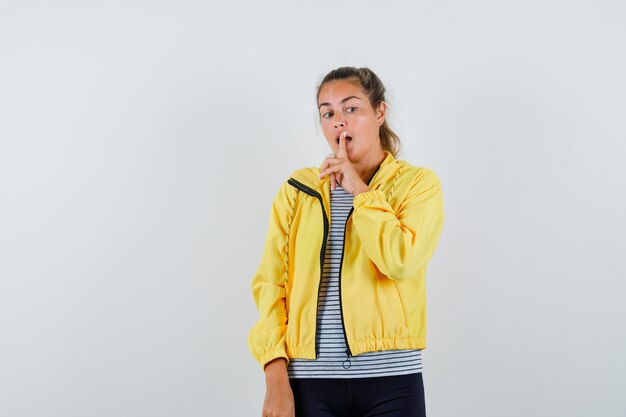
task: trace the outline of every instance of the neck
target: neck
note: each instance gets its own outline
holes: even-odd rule
[[[352,163],[363,182],[367,184],[369,180],[374,173],[378,168],[385,158],[385,154],[381,147],[375,152],[371,152],[360,160]]]

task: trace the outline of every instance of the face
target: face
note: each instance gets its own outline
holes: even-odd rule
[[[385,119],[386,104],[382,102],[375,110],[371,105],[368,98],[362,91],[357,81],[337,80],[325,84],[320,91],[318,101],[320,121],[324,135],[335,156],[338,156],[339,144],[339,137],[344,130],[347,132],[346,147],[348,158],[351,162],[357,162],[370,153],[382,153],[379,135],[379,129]]]

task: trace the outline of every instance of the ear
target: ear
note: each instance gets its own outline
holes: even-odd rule
[[[382,101],[379,105],[376,110],[377,116],[377,121],[379,126],[380,126],[384,123],[386,115],[387,107],[386,102]]]

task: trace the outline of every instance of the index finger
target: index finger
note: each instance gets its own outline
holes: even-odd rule
[[[337,157],[340,158],[347,158],[347,154],[346,145],[345,140],[346,142],[347,131],[343,131],[339,139],[339,148]]]

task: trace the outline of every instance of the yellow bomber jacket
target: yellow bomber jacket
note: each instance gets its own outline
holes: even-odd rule
[[[425,276],[427,264],[433,255],[443,228],[444,219],[442,191],[439,178],[432,169],[413,166],[385,150],[385,158],[368,182],[370,190],[356,195],[345,224],[344,247],[339,275],[340,305],[348,357],[370,351],[426,348],[426,307]],[[251,283],[252,296],[261,316],[248,333],[248,348],[262,368],[274,358],[284,357],[289,364],[290,358],[316,359],[318,354],[316,343],[317,309],[326,246],[330,228],[330,181],[328,175],[319,180],[319,167],[308,167],[295,170],[279,189],[273,200],[262,257]]]

